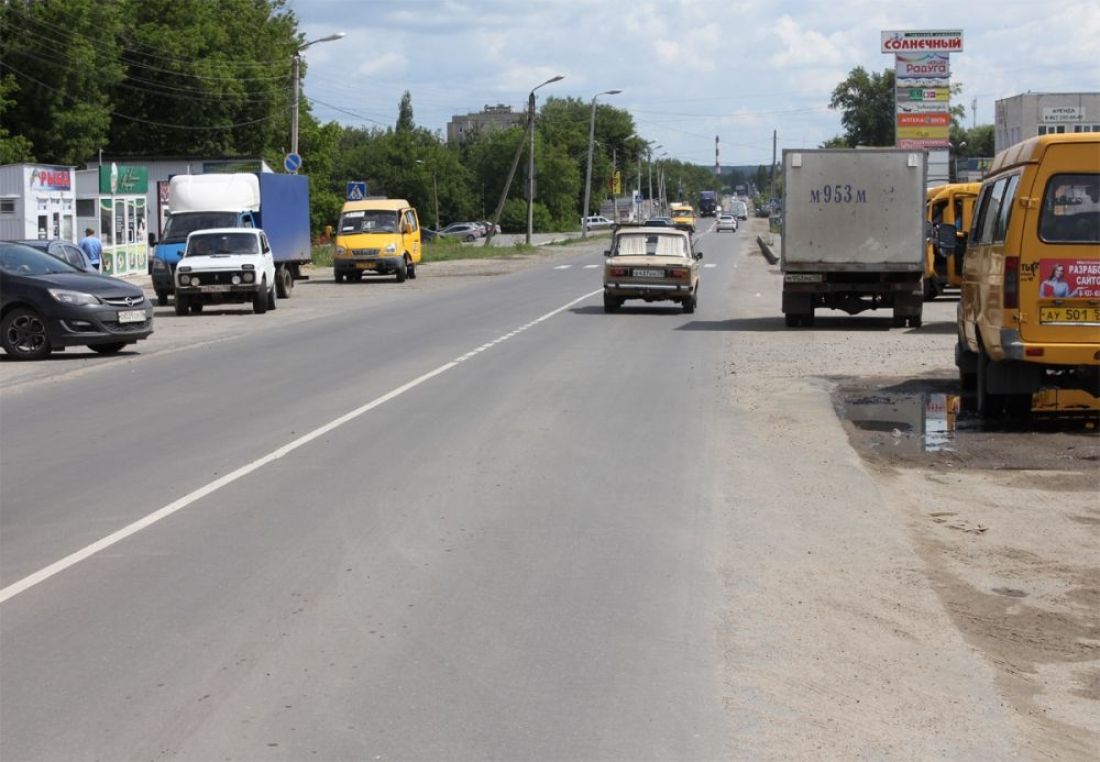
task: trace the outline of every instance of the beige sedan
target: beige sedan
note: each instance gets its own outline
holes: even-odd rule
[[[701,252],[694,251],[691,235],[681,230],[647,227],[620,227],[614,234],[611,248],[605,253],[606,259],[603,278],[605,312],[614,312],[628,299],[639,299],[647,302],[664,301],[681,302],[684,313],[693,313],[697,305]]]

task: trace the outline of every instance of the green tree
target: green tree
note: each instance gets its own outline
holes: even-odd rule
[[[15,98],[4,107],[4,127],[24,149],[28,143],[38,161],[53,163],[81,165],[107,145],[115,106],[112,92],[125,73],[119,61],[118,39],[123,15],[122,5],[91,0],[44,0],[36,3],[4,3],[0,8],[0,65],[18,84]]]
[[[31,144],[27,138],[21,135],[11,135],[9,131],[2,126],[4,114],[13,101],[7,96],[18,89],[18,85],[14,78],[10,76],[0,76],[0,164],[18,163],[34,161]]]
[[[893,69],[887,69],[882,73],[868,73],[861,65],[851,70],[847,78],[837,85],[832,94],[829,104],[830,109],[841,110],[841,122],[844,129],[842,140],[847,147],[866,146],[893,146],[895,142],[894,130],[895,116],[895,78]]]
[[[397,132],[407,132],[412,131],[415,127],[413,112],[411,93],[407,89],[401,98],[396,126]]]

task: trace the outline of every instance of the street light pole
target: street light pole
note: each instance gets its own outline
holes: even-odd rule
[[[296,50],[293,57],[293,90],[291,112],[291,154],[298,154],[300,81],[300,71],[301,53],[310,46],[319,43],[338,40],[346,36],[344,32],[339,32],[300,45]]]
[[[529,95],[528,106],[528,118],[527,123],[529,136],[528,191],[527,224],[525,241],[528,246],[532,245],[533,222],[534,179],[535,165],[534,159],[535,139],[535,91],[544,86],[562,80],[565,75],[557,75],[532,89]]]
[[[590,125],[588,146],[584,201],[582,212],[582,239],[587,238],[588,228],[588,218],[590,207],[592,169],[594,144],[594,130],[596,111],[596,102],[599,95],[613,95],[621,93],[621,90],[616,89],[603,92],[593,96],[591,103]]]

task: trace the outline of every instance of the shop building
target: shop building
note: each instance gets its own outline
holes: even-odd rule
[[[99,237],[103,247],[101,272],[116,276],[146,272],[148,265],[148,169],[143,167],[112,163],[76,172],[76,193],[77,225],[81,236],[86,228],[92,228]]]
[[[76,217],[76,193],[73,167],[36,164],[13,164],[0,166],[0,240],[43,239],[61,239],[74,243],[78,241]]]
[[[1080,93],[1026,93],[995,101],[995,128],[994,132],[995,152],[999,152],[1021,141],[1040,135],[1066,133],[1100,132],[1100,92]]]

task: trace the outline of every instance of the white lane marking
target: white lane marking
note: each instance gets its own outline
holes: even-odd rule
[[[420,376],[245,465],[203,486],[85,547],[15,582],[0,590],[0,604],[166,518],[218,490],[289,454],[322,436],[352,421],[489,349],[541,323],[602,292],[602,288],[588,293],[519,327],[512,331]]]
[[[555,269],[558,270],[564,270],[572,268],[573,265],[569,264],[564,264],[566,265],[561,265],[555,266],[554,270]]]
[[[595,269],[600,267],[600,265],[596,264],[586,264],[588,265],[584,265],[584,269]]]
[[[716,268],[719,266],[717,264],[711,263],[707,263],[702,266],[706,269],[711,269]]]

